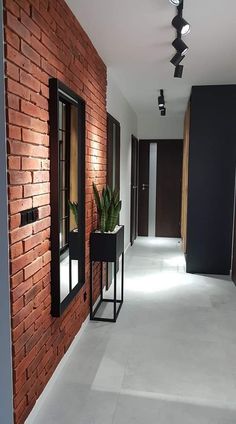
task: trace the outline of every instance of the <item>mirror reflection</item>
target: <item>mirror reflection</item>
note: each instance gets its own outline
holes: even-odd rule
[[[64,98],[59,100],[59,214],[60,232],[59,236],[60,242],[60,298],[61,303],[79,282],[78,237],[79,237],[78,226],[78,183],[79,185],[78,176],[78,111],[77,107],[68,102]]]

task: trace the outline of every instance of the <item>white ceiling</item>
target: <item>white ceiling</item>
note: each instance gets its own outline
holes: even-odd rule
[[[189,51],[184,61],[185,66],[183,79],[173,79],[174,67],[169,62],[175,51],[171,44],[175,37],[175,32],[171,25],[171,21],[176,13],[175,7],[170,4],[169,0],[68,0],[66,1],[91,39],[96,48],[111,72],[119,87],[137,114],[156,111],[158,90],[164,87],[169,115],[178,116],[184,112],[192,85],[236,83],[236,0],[185,0],[184,9],[184,17],[191,25],[191,33],[183,39],[189,47]]]

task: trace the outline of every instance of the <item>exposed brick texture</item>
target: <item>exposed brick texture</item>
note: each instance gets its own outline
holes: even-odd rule
[[[89,312],[89,236],[96,223],[95,209],[92,197],[92,181],[96,181],[100,189],[106,182],[106,68],[84,31],[63,0],[5,0],[5,57],[8,153],[9,211],[9,223],[12,318],[14,395],[15,423],[22,424],[78,331]],[[51,259],[50,242],[50,172],[49,119],[48,102],[50,77],[56,77],[82,97],[86,102],[86,271],[86,283],[60,319],[52,318],[50,312],[51,302],[50,289],[51,285],[50,263]],[[20,211],[39,206],[39,221],[20,228]],[[99,278],[99,268],[95,268],[95,276]],[[87,299],[84,303],[83,293],[88,292]]]

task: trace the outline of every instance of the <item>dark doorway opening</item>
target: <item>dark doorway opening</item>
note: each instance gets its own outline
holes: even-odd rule
[[[178,238],[182,235],[180,233],[181,213],[181,194],[182,174],[183,140],[140,140],[139,145],[139,185],[138,218],[138,235],[143,236],[169,237]]]
[[[114,118],[109,114],[107,116],[107,184],[113,189],[120,190],[120,123]]]

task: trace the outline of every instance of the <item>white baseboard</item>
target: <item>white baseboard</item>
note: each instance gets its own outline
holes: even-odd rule
[[[70,357],[70,356],[75,348],[75,347],[83,334],[89,322],[89,314],[86,319],[83,323],[79,331],[73,340],[69,348],[61,360],[54,372],[52,376],[48,382],[40,396],[36,402],[31,412],[27,418],[25,422],[25,424],[34,424],[35,419],[42,407],[43,407],[44,403],[52,389],[53,389],[56,382],[60,374]]]
[[[126,254],[127,250],[131,247],[131,243],[129,243],[125,249],[124,254]]]

